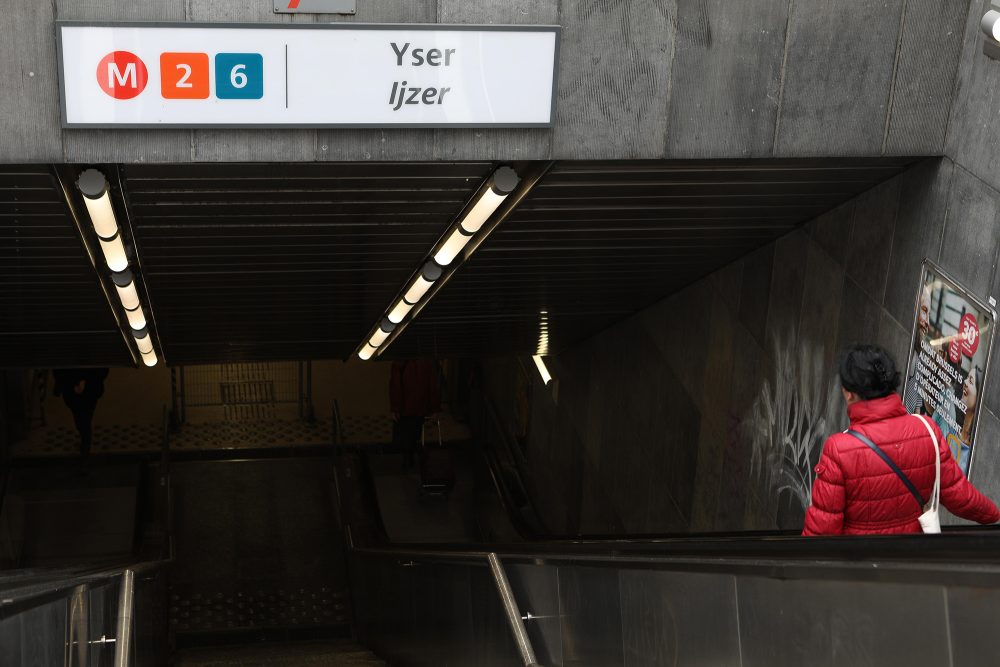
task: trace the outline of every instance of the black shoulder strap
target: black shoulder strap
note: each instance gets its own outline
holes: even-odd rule
[[[856,438],[864,443],[870,448],[889,466],[905,485],[916,500],[921,508],[925,506],[925,501],[919,492],[910,480],[894,462],[873,442],[861,433],[850,429],[845,432]]]

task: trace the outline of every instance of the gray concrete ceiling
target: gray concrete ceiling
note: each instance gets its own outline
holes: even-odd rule
[[[104,165],[129,236],[136,247],[146,302],[150,304],[160,347],[169,364],[250,360],[347,358],[497,164],[487,162],[387,163]],[[806,160],[557,162],[395,342],[386,355],[479,356],[536,352],[542,320],[547,320],[551,352],[566,349],[908,167],[912,158],[840,158]],[[0,366],[128,365],[132,361],[70,212],[76,193],[61,188],[82,167],[0,166]]]

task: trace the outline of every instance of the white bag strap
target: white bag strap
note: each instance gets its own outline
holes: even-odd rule
[[[930,510],[937,511],[939,506],[940,482],[941,473],[940,470],[940,454],[939,445],[933,431],[925,417],[916,416],[926,428],[935,450],[935,459],[936,477],[931,498],[928,502],[928,506],[924,510]]]

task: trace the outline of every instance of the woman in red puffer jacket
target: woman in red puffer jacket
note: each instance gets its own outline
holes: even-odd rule
[[[937,426],[927,418],[937,441],[932,443],[922,418],[908,414],[895,391],[901,381],[894,362],[881,347],[860,344],[847,350],[840,367],[840,377],[851,427],[875,443],[899,467],[925,499],[930,497],[935,479],[935,451],[941,462],[940,504],[957,516],[984,524],[1000,521],[1000,509],[968,481],[952,457]],[[833,435],[826,440],[816,471],[811,505],[806,514],[803,535],[876,534],[922,533],[918,518],[924,509],[888,464],[863,442],[847,432]]]

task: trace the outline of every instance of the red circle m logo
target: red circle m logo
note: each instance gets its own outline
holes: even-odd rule
[[[103,58],[98,65],[96,75],[98,84],[105,93],[116,99],[132,99],[139,95],[147,85],[148,79],[148,71],[143,61],[133,53],[126,51],[114,51]]]

